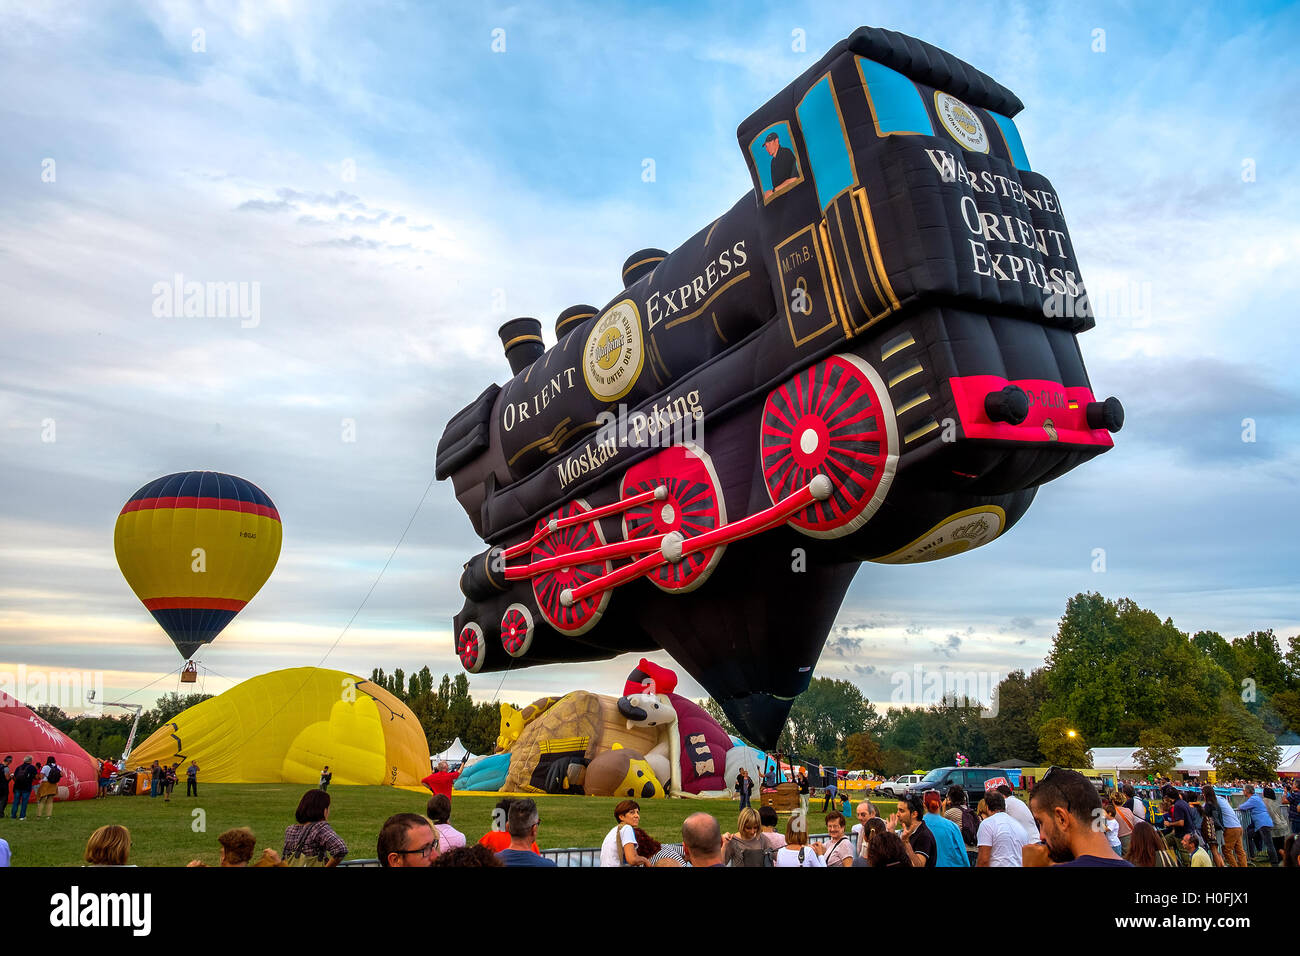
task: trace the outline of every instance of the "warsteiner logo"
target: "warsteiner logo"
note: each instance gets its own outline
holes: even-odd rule
[[[641,319],[635,303],[629,299],[616,303],[595,321],[588,335],[584,348],[584,376],[590,392],[598,399],[614,401],[624,397],[636,383],[643,366],[644,352]]]
[[[936,111],[943,125],[958,143],[968,150],[979,153],[989,153],[989,140],[980,119],[974,111],[959,99],[946,93],[935,91]]]

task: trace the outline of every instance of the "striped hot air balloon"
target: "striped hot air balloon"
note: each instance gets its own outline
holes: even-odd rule
[[[119,567],[130,586],[187,660],[202,645],[211,642],[259,591],[275,567],[281,549],[282,525],[274,503],[261,489],[240,477],[214,472],[195,471],[169,475],[150,482],[135,493],[120,511],[113,538]]]

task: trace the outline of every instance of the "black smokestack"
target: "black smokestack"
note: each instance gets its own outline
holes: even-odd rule
[[[626,259],[622,269],[622,277],[625,288],[629,287],[641,278],[649,274],[667,257],[668,253],[661,249],[653,248],[647,248],[635,252]]]
[[[522,317],[508,321],[501,326],[498,333],[502,342],[505,355],[511,366],[512,374],[517,375],[523,371],[545,352],[541,331],[541,322],[534,318]]]
[[[598,310],[593,306],[582,304],[578,304],[565,309],[556,320],[555,329],[557,341],[597,314]]]

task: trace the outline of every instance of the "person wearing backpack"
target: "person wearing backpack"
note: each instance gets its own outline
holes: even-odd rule
[[[24,758],[23,764],[13,773],[13,800],[11,812],[11,819],[25,820],[26,811],[33,785],[39,776],[39,772],[33,761],[33,757],[29,755]]]
[[[821,845],[809,845],[806,818],[799,814],[792,813],[787,823],[786,832],[786,846],[777,850],[775,866],[786,868],[824,868],[826,864],[823,858],[825,847]]]
[[[971,867],[976,864],[979,849],[978,836],[980,820],[967,804],[967,794],[962,786],[955,784],[949,787],[945,795],[943,816],[959,826]]]
[[[36,794],[38,805],[37,817],[47,816],[52,818],[52,814],[54,799],[58,792],[58,785],[63,775],[62,769],[58,765],[54,756],[50,756],[40,772],[41,780]]]
[[[11,765],[13,760],[12,755],[7,755],[0,764],[0,819],[4,816],[5,808],[9,801],[10,786],[12,779],[12,775],[10,772]]]

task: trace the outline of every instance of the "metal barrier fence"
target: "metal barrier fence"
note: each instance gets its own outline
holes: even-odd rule
[[[599,867],[601,849],[597,847],[547,848],[541,851],[541,856],[554,860],[559,867]],[[345,861],[337,865],[341,867],[380,867],[378,859],[357,859]],[[809,834],[810,843],[829,839],[829,833]],[[674,849],[680,854],[683,846],[679,843],[664,845],[665,847]]]

